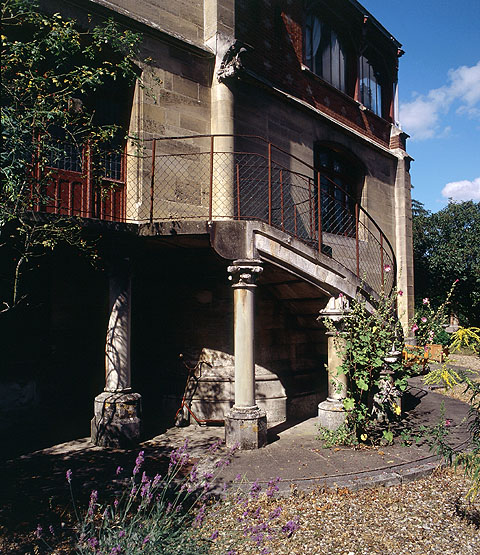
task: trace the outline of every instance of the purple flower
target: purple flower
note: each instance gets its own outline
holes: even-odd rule
[[[189,455],[187,451],[188,445],[188,441],[189,440],[185,439],[184,444],[177,449],[172,451],[170,455],[170,460],[169,469],[174,468],[172,467],[178,465],[181,467],[187,464],[189,459]]]
[[[87,540],[88,545],[93,549],[95,549],[98,545],[98,541],[96,537],[92,537]]]
[[[110,555],[117,555],[121,554],[122,550],[122,549],[119,545],[117,546],[112,548]]]
[[[299,524],[298,521],[289,520],[282,528],[282,532],[285,532],[287,535],[287,537],[291,537],[295,531],[299,528]]]
[[[424,305],[429,304],[429,298],[423,298],[423,301],[422,302]]]
[[[119,504],[119,500],[117,499],[115,499],[114,502],[114,506],[115,510],[117,508]]]
[[[135,462],[136,464],[133,471],[133,475],[139,474],[138,473],[139,471],[144,462],[144,451],[140,451],[137,457]]]
[[[126,533],[125,532],[124,530],[120,530],[118,534],[119,539],[120,538],[124,537]]]
[[[417,324],[416,323],[412,326],[411,331],[414,333],[419,329]]]
[[[210,540],[214,540],[218,538],[219,533],[218,530],[216,530],[211,534],[210,539]]]
[[[35,534],[38,539],[41,538],[43,530],[42,526],[39,524],[38,523]]]
[[[220,447],[222,443],[222,439],[221,441],[220,439],[215,442],[209,447],[209,451],[214,452],[216,452],[219,447]]]
[[[144,498],[149,493],[150,487],[150,482],[145,482],[142,487],[140,493],[142,498]]]
[[[278,506],[269,514],[269,519],[272,520],[276,518],[280,515],[282,511],[282,507]]]
[[[261,492],[261,487],[258,482],[258,480],[256,480],[252,485],[250,489],[250,495],[253,499],[254,498],[258,497],[260,490]]]
[[[198,477],[197,464],[195,464],[192,468],[189,478],[191,482],[195,482],[196,481]]]
[[[116,470],[116,475],[118,476],[123,470],[124,469],[120,466],[118,466]]]
[[[51,525],[49,526],[49,530],[51,534],[51,535],[55,536],[55,533],[53,525]]]
[[[205,504],[203,504],[200,508],[194,520],[194,526],[198,526],[199,528],[202,524],[205,516]]]
[[[267,489],[266,493],[267,497],[273,497],[274,493],[278,491],[279,491],[278,482],[280,482],[280,477],[276,477],[276,478],[269,481],[267,485]]]
[[[235,478],[236,481],[238,481],[242,479],[242,475],[241,474],[237,474]]]
[[[90,499],[88,511],[88,516],[93,516],[94,512],[94,508],[97,502],[98,496],[98,491],[96,490],[92,490],[90,497]]]
[[[152,488],[156,488],[160,482],[161,480],[161,476],[160,474],[156,474],[153,480],[152,484]]]
[[[143,541],[142,544],[143,545],[147,544],[150,540],[149,536],[146,536]]]
[[[69,484],[70,482],[71,484],[72,474],[72,470],[70,469],[69,468],[66,472],[66,478]]]

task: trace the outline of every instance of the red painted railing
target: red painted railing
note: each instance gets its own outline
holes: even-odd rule
[[[191,219],[216,220],[229,219],[262,221],[295,237],[345,266],[377,291],[394,287],[395,259],[392,247],[380,228],[361,205],[360,198],[350,194],[320,171],[288,151],[256,136],[203,135],[199,136],[167,137],[131,142],[123,153],[115,155],[115,172],[108,168],[108,154],[103,154],[103,160],[92,160],[88,151],[83,152],[81,172],[58,168],[50,170],[45,201],[37,209],[60,214],[125,222],[148,223]]]

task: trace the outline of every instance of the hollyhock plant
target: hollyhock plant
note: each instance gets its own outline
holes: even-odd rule
[[[428,297],[423,298],[422,303],[415,311],[415,318],[411,329],[416,337],[417,345],[436,344],[448,345],[450,341],[450,336],[443,330],[448,322],[448,315],[447,308],[450,303],[450,300],[458,280],[455,280],[452,285],[444,303],[435,309],[430,301]]]

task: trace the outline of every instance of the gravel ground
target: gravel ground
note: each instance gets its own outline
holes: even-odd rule
[[[402,485],[351,492],[347,490],[314,492],[309,494],[295,493],[282,500],[267,500],[265,494],[256,501],[249,503],[248,517],[244,506],[231,502],[224,505],[214,520],[207,525],[206,536],[218,529],[215,553],[225,553],[231,548],[236,555],[255,553],[270,553],[274,555],[364,555],[409,555],[442,554],[463,555],[480,553],[480,500],[470,504],[465,497],[469,487],[461,474],[445,469],[436,472],[430,477]],[[268,522],[274,539],[267,541],[254,541],[245,539],[244,530],[248,527],[247,537],[261,540],[262,522]],[[294,528],[296,524],[289,523],[298,522],[298,528],[289,538],[287,531],[281,532],[282,527]],[[271,518],[276,506],[281,506],[280,516]],[[243,536],[243,545],[239,549],[235,543]]]

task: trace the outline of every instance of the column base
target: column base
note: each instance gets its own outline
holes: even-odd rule
[[[105,447],[124,448],[129,448],[139,443],[141,436],[141,395],[137,393],[107,392],[103,392],[95,398],[94,405],[94,416],[91,422],[91,441],[96,445]]]
[[[267,444],[267,422],[266,413],[255,406],[254,407],[238,408],[234,406],[229,412],[225,414],[225,435],[227,447],[233,447],[237,444],[240,450],[251,450],[260,448]]]
[[[318,421],[319,425],[329,430],[334,431],[340,428],[345,423],[346,417],[346,412],[343,405],[343,401],[328,398],[328,399],[322,402],[318,406]]]

